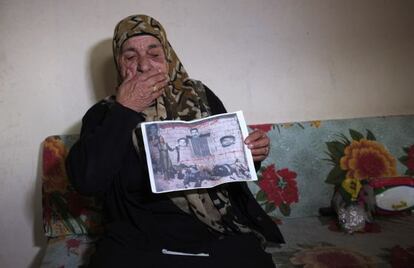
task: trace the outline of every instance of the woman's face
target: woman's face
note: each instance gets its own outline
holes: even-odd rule
[[[163,73],[168,74],[168,63],[167,63],[163,48],[161,44],[158,39],[150,35],[143,35],[139,36],[132,37],[125,41],[122,46],[120,54],[118,57],[118,65],[120,69],[120,73],[123,80],[126,78],[127,69],[132,72],[133,76],[142,74],[149,71],[154,69],[158,70]]]

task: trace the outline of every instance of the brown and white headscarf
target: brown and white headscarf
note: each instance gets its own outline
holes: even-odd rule
[[[123,44],[128,38],[139,35],[151,35],[158,39],[163,47],[168,65],[168,74],[170,78],[169,86],[165,90],[162,96],[157,99],[155,105],[148,108],[142,113],[146,121],[175,120],[191,120],[205,117],[210,115],[210,109],[206,97],[204,86],[200,81],[190,79],[182,64],[167,39],[166,32],[160,23],[151,17],[144,15],[133,15],[124,19],[118,23],[115,29],[113,41],[113,52],[116,65],[117,59]],[[237,218],[231,211],[231,207],[227,191],[221,187],[215,187],[216,191],[210,191],[210,195],[206,189],[182,191],[169,194],[170,199],[182,210],[195,216],[212,229],[222,233],[236,232],[241,233],[256,232],[244,225],[239,223]],[[258,235],[262,241],[264,236]],[[117,67],[119,74],[119,67]]]
[[[116,59],[120,53],[123,43],[128,39],[134,36],[141,35],[152,35],[160,41],[164,51],[168,65],[168,73],[170,80],[169,86],[164,92],[163,96],[156,100],[156,105],[152,106],[143,112],[146,121],[155,121],[169,119],[191,120],[208,116],[210,112],[204,92],[200,92],[203,88],[201,82],[189,78],[187,73],[167,39],[165,31],[160,23],[151,17],[143,15],[134,15],[126,18],[119,22],[115,29],[113,41],[113,53],[116,66],[119,74],[119,69]]]

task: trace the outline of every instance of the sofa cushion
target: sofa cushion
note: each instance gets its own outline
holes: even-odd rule
[[[275,262],[278,268],[285,267],[297,267],[297,265],[308,267],[405,267],[412,267],[414,259],[414,215],[409,216],[387,217],[377,217],[374,225],[362,232],[358,232],[351,235],[345,234],[336,227],[336,219],[328,217],[312,217],[290,218],[283,220],[283,224],[279,226],[284,236],[287,243],[278,247],[270,247],[268,250],[272,255]]]
[[[281,245],[268,247],[267,251],[272,254],[273,260],[278,268],[309,267],[411,267],[414,262],[414,216],[400,216],[398,217],[381,217],[376,220],[375,227],[350,235],[346,235],[337,228],[335,219],[326,217],[306,217],[285,219],[280,227],[288,243]],[[85,235],[70,235],[50,239],[46,251],[41,267],[77,267],[87,265],[90,256],[95,250],[96,237]]]
[[[340,183],[347,177],[353,176],[357,179],[368,177],[383,177],[414,174],[414,115],[394,116],[335,120],[314,121],[295,123],[250,125],[250,129],[259,129],[266,131],[271,141],[271,149],[269,157],[262,163],[262,167],[258,174],[259,182],[255,183],[250,182],[248,186],[262,206],[272,217],[276,218],[317,216],[319,207],[329,207],[335,184]]]
[[[46,138],[43,144],[43,165],[42,188],[43,219],[43,223],[45,234],[49,237],[54,237],[73,234],[95,234],[102,232],[101,219],[101,203],[95,198],[82,196],[75,191],[68,180],[65,167],[65,157],[67,156],[68,150],[78,138],[77,134],[68,136],[53,136]]]

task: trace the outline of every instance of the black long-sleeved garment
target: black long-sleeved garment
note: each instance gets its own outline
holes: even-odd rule
[[[116,102],[110,105],[103,101],[94,105],[84,116],[80,138],[71,149],[67,159],[67,172],[74,186],[80,193],[91,195],[103,195],[104,199],[105,233],[97,245],[97,249],[90,264],[95,267],[185,267],[195,265],[199,267],[224,267],[228,265],[243,267],[250,267],[249,262],[257,267],[273,267],[270,256],[261,249],[258,241],[253,235],[239,234],[224,236],[211,230],[194,216],[183,212],[164,194],[152,194],[145,163],[141,163],[132,143],[132,130],[144,119],[140,114],[123,106]],[[283,238],[277,227],[257,203],[244,183],[235,182],[226,185],[233,211],[240,221],[263,234],[269,242],[283,243]],[[206,87],[207,98],[213,115],[226,112],[222,102]],[[161,254],[162,249],[182,252],[209,253],[210,257],[192,257]]]

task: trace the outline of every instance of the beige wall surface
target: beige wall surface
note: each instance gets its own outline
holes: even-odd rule
[[[75,133],[79,131],[81,117],[92,104],[112,91],[115,86],[115,78],[112,61],[110,40],[114,25],[125,16],[138,13],[149,14],[161,21],[167,30],[170,41],[191,77],[202,80],[222,99],[229,111],[243,110],[248,123],[280,122],[402,114],[413,114],[414,56],[414,1],[406,0],[248,0],[190,0],[112,1],[0,0],[0,7],[0,207],[0,267],[35,267],[43,253],[45,240],[42,235],[39,173],[41,141],[48,135]]]

